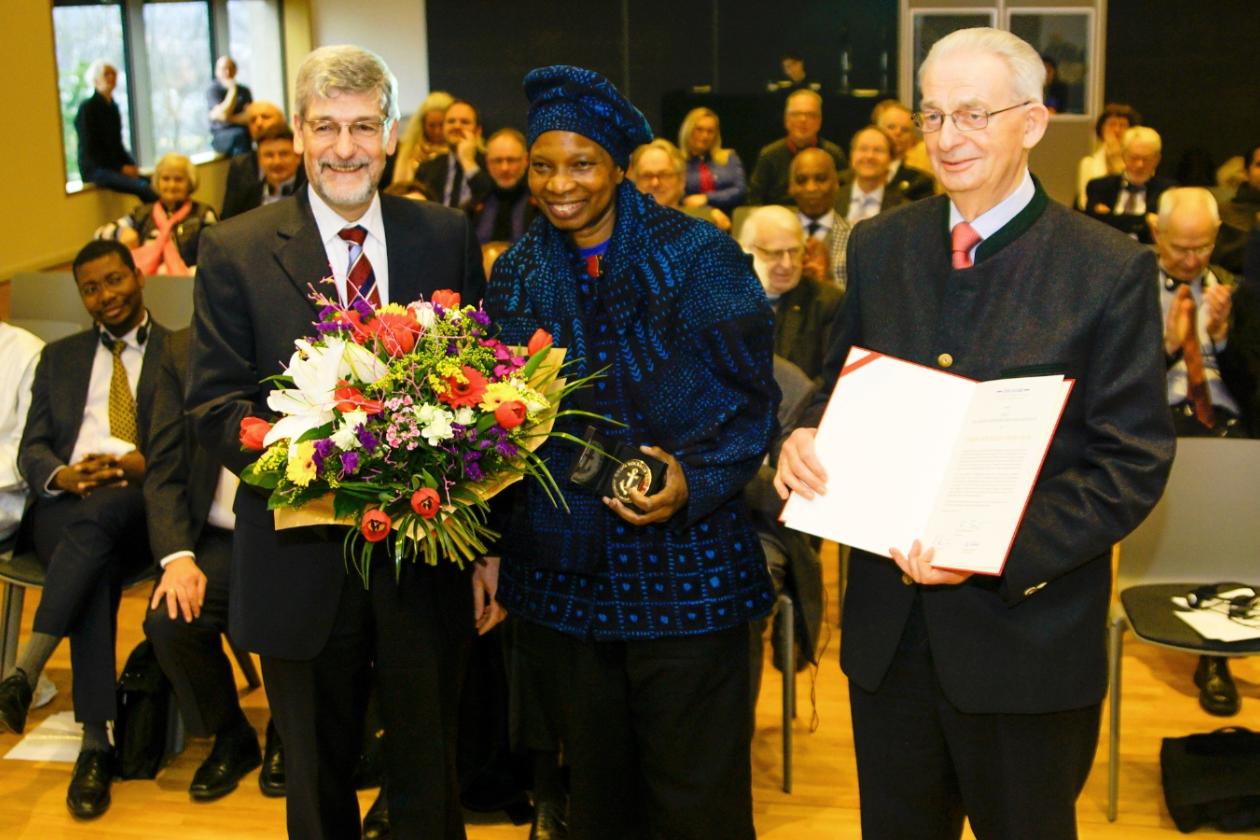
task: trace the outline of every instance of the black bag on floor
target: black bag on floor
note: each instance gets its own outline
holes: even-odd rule
[[[1211,825],[1223,831],[1241,831],[1260,826],[1260,734],[1241,727],[1226,727],[1210,733],[1163,739],[1160,756],[1162,781],[1167,807],[1178,829],[1186,834],[1205,825]]]
[[[171,687],[148,640],[143,640],[131,651],[117,686],[118,715],[114,727],[114,739],[119,779],[155,779],[165,754],[169,706],[171,701]]]

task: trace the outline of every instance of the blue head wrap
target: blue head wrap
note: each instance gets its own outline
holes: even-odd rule
[[[607,150],[618,167],[626,168],[631,154],[635,148],[652,140],[653,133],[643,114],[631,103],[603,76],[591,70],[567,65],[553,65],[532,70],[524,78],[524,91],[530,103],[527,130],[527,142],[530,147],[541,133],[554,130],[574,132],[594,141]]]

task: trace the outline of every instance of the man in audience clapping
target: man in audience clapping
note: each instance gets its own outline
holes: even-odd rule
[[[800,223],[805,231],[804,273],[815,280],[831,282],[843,290],[846,284],[846,251],[850,226],[841,213],[835,211],[839,189],[838,177],[833,158],[820,149],[805,149],[794,158],[790,166],[789,197],[795,204]]]
[[[1125,168],[1121,174],[1098,177],[1086,185],[1086,208],[1090,215],[1147,244],[1151,243],[1150,231],[1146,221],[1146,214],[1155,212],[1162,192],[1175,184],[1171,180],[1156,174],[1161,157],[1162,142],[1159,134],[1152,128],[1138,125],[1125,131],[1122,142],[1122,156]]]

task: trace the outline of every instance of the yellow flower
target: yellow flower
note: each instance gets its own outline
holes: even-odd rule
[[[286,470],[286,479],[301,487],[306,487],[316,476],[316,470],[313,458],[314,452],[314,441],[308,440],[297,444],[292,448]]]
[[[408,311],[406,307],[396,303],[391,303],[382,307],[378,310],[378,314],[387,313],[400,315],[404,316],[408,315]]]
[[[518,388],[506,381],[488,384],[479,406],[483,410],[489,412],[495,411],[501,403],[515,401],[523,401],[523,396]]]

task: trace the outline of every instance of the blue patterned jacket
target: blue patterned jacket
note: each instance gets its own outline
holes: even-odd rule
[[[487,292],[486,309],[502,328],[502,340],[523,344],[539,326],[551,333],[580,376],[607,367],[605,378],[577,398],[581,406],[625,423],[625,428],[604,428],[605,434],[633,445],[656,444],[679,459],[688,482],[689,502],[667,523],[639,527],[623,522],[595,497],[564,484],[577,448],[557,440],[538,450],[561,485],[569,510],[551,504],[533,481],[497,499],[504,524],[499,599],[514,614],[570,634],[597,639],[649,638],[714,632],[765,613],[771,607],[772,591],[761,550],[739,493],[760,464],[774,431],[779,394],[772,366],[773,317],[748,260],[733,241],[708,224],[658,206],[626,182],[616,192],[616,224],[600,277],[586,277],[569,237],[539,217],[522,240],[498,260]],[[573,420],[567,429],[579,434],[586,421]]]

